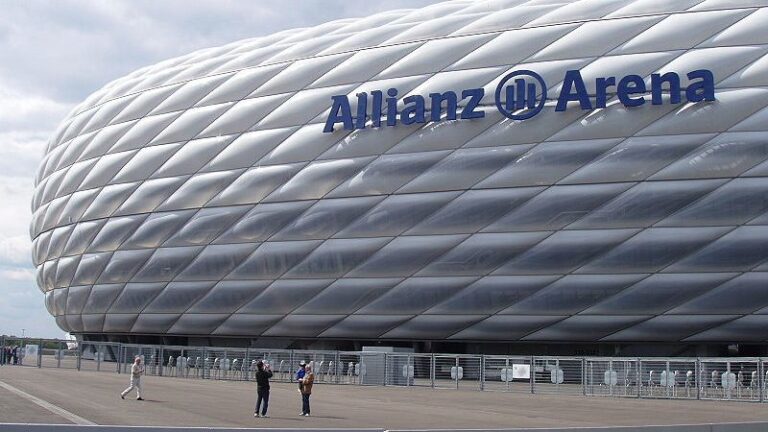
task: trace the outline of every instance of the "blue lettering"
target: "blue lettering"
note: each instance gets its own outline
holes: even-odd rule
[[[561,91],[557,103],[555,111],[566,111],[568,101],[578,101],[582,110],[591,110],[592,107],[587,90],[582,77],[578,70],[568,70],[566,73]]]
[[[696,82],[691,82],[686,90],[686,97],[689,102],[711,101],[715,101],[715,92],[714,77],[711,71],[702,69],[693,71],[687,74],[689,80],[699,79],[702,81]]]
[[[461,119],[467,119],[482,118],[486,115],[484,111],[476,111],[475,109],[479,104],[484,95],[484,88],[477,88],[475,89],[470,89],[462,91],[462,99],[469,97],[470,98],[461,113]]]
[[[408,125],[416,123],[425,123],[425,101],[423,97],[419,95],[412,95],[403,99],[405,106],[400,114],[401,121],[404,125]]]
[[[358,129],[364,129],[367,116],[367,93],[362,92],[357,94],[358,103],[357,108],[357,114],[355,128]]]
[[[389,126],[395,126],[397,121],[397,99],[396,97],[398,93],[397,89],[391,87],[387,92],[388,97],[386,99],[387,107],[387,111],[386,118],[387,116],[386,125]]]
[[[679,74],[672,72],[661,75],[655,73],[651,75],[651,82],[652,104],[655,105],[663,105],[663,85],[666,81],[669,87],[670,103],[677,104],[681,102],[681,92]]]
[[[638,75],[628,75],[620,80],[617,86],[617,94],[620,101],[627,107],[634,107],[642,105],[645,103],[644,97],[634,98],[630,96],[631,94],[644,93],[647,91],[642,77]]]
[[[347,97],[343,95],[336,96],[332,96],[333,104],[325,125],[323,132],[333,132],[335,124],[340,122],[343,123],[343,129],[348,130],[354,130],[354,128],[350,105]]]
[[[606,78],[597,78],[596,83],[596,99],[595,108],[606,108],[607,92],[608,87],[615,86],[615,77],[610,77]]]
[[[443,93],[432,93],[429,95],[431,99],[431,119],[433,122],[437,122],[441,120],[442,108],[442,102],[446,101],[446,120],[455,120],[457,117],[457,96],[455,92],[451,91],[448,91]]]
[[[382,109],[383,94],[380,90],[376,90],[371,92],[372,97],[373,95],[372,108],[372,112],[371,116],[372,122],[372,127],[376,128],[381,127]]]
[[[346,95],[332,96],[332,106],[324,127],[323,132],[333,132],[336,124],[341,123],[344,130],[365,129],[369,118],[371,127],[377,128],[382,126],[382,119],[386,118],[385,126],[397,126],[398,120],[406,125],[447,120],[484,118],[486,113],[480,106],[484,93],[484,88],[464,89],[460,99],[455,91],[429,93],[430,107],[423,95],[410,95],[399,101],[397,88],[388,88],[385,96],[381,90],[370,91],[370,117],[368,92],[356,93],[357,103],[356,111],[353,117],[349,99]],[[595,77],[595,94],[592,100],[579,70],[567,70],[558,96],[555,111],[566,111],[570,102],[578,102],[582,111],[606,107],[608,98],[612,95],[611,88],[615,87],[615,95],[625,107],[637,107],[645,104],[647,95],[650,91],[652,106],[665,104],[665,93],[669,94],[668,101],[672,104],[681,104],[683,91],[688,102],[715,101],[715,80],[711,70],[699,69],[686,74],[690,82],[686,89],[682,88],[679,74],[674,72],[650,74],[650,90],[642,76],[633,74],[622,77]],[[546,99],[546,85],[541,76],[530,70],[518,70],[507,74],[500,82],[495,91],[495,105],[503,115],[518,120],[526,120],[540,111]],[[527,116],[512,114],[513,110],[531,109],[532,114]],[[537,105],[536,94],[539,87],[542,91],[542,97]],[[466,101],[459,115],[459,100]],[[402,109],[398,112],[398,102],[402,103]],[[429,119],[427,113],[428,107],[430,111]],[[501,95],[507,96],[505,101]]]

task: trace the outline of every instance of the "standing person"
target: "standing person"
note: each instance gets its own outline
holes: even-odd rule
[[[299,368],[296,373],[295,377],[295,381],[298,382],[298,388],[299,392],[301,392],[302,384],[302,379],[304,378],[306,371],[305,372],[306,363],[303,359],[299,364]]]
[[[13,360],[13,364],[16,365],[18,364],[18,346],[14,346],[11,353]]]
[[[141,356],[136,356],[131,368],[131,372],[130,383],[129,387],[124,390],[121,394],[121,398],[125,400],[125,397],[129,392],[135,388],[137,393],[137,400],[143,401],[141,393],[142,392],[141,377],[145,370],[144,366],[142,365]]]
[[[302,385],[301,389],[302,397],[302,415],[308,417],[310,416],[310,397],[313,385],[314,379],[314,374],[312,371],[312,365],[307,365],[305,369],[305,374],[301,381]]]
[[[269,400],[270,388],[269,380],[273,375],[269,364],[259,360],[256,365],[257,365],[256,379],[257,383],[257,400],[254,415],[254,417],[268,417],[267,413]],[[259,413],[261,407],[261,416]]]
[[[301,394],[299,395],[303,394],[302,389],[303,385],[302,381],[304,377],[306,372],[305,367],[306,367],[306,363],[303,359],[299,364],[299,368],[296,373],[295,378],[295,380],[298,384],[298,392]],[[305,415],[304,414],[303,408],[299,416],[301,416]]]

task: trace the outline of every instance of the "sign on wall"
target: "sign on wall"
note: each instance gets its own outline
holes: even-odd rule
[[[621,104],[629,108],[642,106],[647,103],[656,105],[711,101],[715,100],[714,76],[710,70],[698,69],[687,73],[688,85],[683,88],[680,74],[675,72],[653,73],[648,84],[641,75],[629,75],[622,77],[599,77],[594,80],[594,94],[590,94],[580,70],[569,70],[565,73],[559,93],[554,99],[549,99],[548,88],[542,76],[531,70],[522,69],[510,72],[501,79],[494,92],[494,103],[500,113],[513,120],[525,120],[533,117],[544,109],[548,101],[556,102],[553,110],[560,112],[568,110],[571,102],[577,102],[580,110],[605,108],[609,96],[615,94]],[[454,92],[432,93],[426,96],[414,94],[402,98],[402,106],[398,107],[399,93],[396,88],[357,93],[355,113],[349,95],[336,95],[331,97],[332,106],[324,128],[324,133],[333,133],[338,125],[345,130],[351,130],[453,120],[469,120],[485,117],[485,112],[479,108],[485,96],[485,89],[481,87]]]

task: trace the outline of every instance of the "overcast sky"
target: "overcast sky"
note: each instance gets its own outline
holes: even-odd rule
[[[0,299],[0,334],[25,334],[37,337],[63,337],[63,333],[45,309],[43,295],[36,286],[29,240],[30,202],[33,191],[33,176],[42,157],[44,145],[58,124],[72,107],[105,84],[143,66],[203,48],[267,34],[286,29],[311,26],[339,18],[362,16],[384,10],[421,7],[437,0],[390,0],[381,3],[340,0],[194,0],[96,1],[26,0],[3,3],[3,12],[0,16],[0,244],[0,288],[4,291]]]

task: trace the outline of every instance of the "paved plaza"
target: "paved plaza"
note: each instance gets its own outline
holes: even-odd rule
[[[120,400],[119,393],[127,385],[128,377],[116,373],[6,366],[0,368],[0,423],[71,423],[72,416],[51,413],[50,406],[99,425],[137,425],[307,428],[353,428],[370,427],[391,429],[552,427],[619,425],[680,424],[761,421],[768,421],[768,404],[700,401],[647,400],[575,396],[555,396],[422,388],[374,387],[320,384],[316,386],[312,398],[312,418],[299,417],[300,403],[296,386],[285,383],[273,383],[269,419],[252,418],[256,384],[250,382],[201,380],[150,376],[143,378],[146,401]],[[48,404],[48,410],[31,400],[35,398]]]

